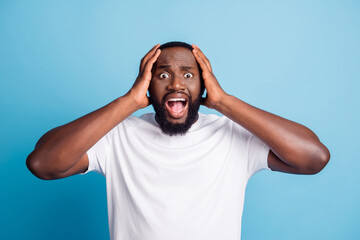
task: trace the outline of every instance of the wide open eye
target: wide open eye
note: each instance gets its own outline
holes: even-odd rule
[[[193,77],[193,74],[189,73],[187,73],[183,76],[185,76],[185,78],[189,78]]]
[[[166,73],[161,73],[159,77],[162,78],[166,78],[170,76]]]

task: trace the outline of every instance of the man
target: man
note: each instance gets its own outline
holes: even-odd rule
[[[240,239],[241,225],[245,188],[248,180],[255,173],[263,169],[298,174],[314,174],[322,170],[330,159],[329,152],[312,131],[301,125],[256,108],[226,93],[221,87],[214,75],[209,61],[197,46],[179,42],[171,42],[160,46],[156,45],[142,58],[138,77],[128,93],[105,106],[68,124],[55,128],[41,137],[34,150],[27,158],[27,166],[32,173],[42,179],[56,179],[93,171],[98,172],[106,177],[109,222],[111,239],[121,240],[125,239],[158,240],[179,239],[236,240]],[[151,104],[157,114],[144,114],[140,118],[129,115]],[[198,113],[200,103],[221,113],[223,117]],[[201,97],[206,88],[206,98]]]

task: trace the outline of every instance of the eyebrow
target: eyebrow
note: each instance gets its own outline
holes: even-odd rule
[[[160,69],[164,69],[169,68],[172,66],[170,65],[161,65],[156,68]],[[179,68],[183,69],[188,70],[194,69],[194,67],[190,66],[182,66]]]

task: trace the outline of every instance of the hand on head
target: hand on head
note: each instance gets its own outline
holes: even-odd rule
[[[139,109],[147,107],[150,103],[147,93],[151,82],[152,77],[152,69],[154,64],[158,59],[160,55],[161,51],[159,48],[161,44],[156,44],[141,60],[139,70],[139,74],[134,84],[128,93],[133,97]],[[196,61],[199,65],[202,71],[202,77],[204,81],[205,88],[207,92],[206,97],[202,99],[202,103],[205,107],[216,109],[221,102],[221,100],[226,93],[221,87],[215,76],[214,76],[210,62],[203,52],[200,49],[197,45],[193,44],[191,45],[193,48],[192,53]]]
[[[145,108],[146,107],[150,104],[149,100],[147,96],[147,92],[149,87],[152,76],[152,75],[151,71],[154,63],[155,63],[161,52],[159,48],[160,44],[156,44],[141,60],[139,69],[139,73],[134,84],[128,93],[129,94],[134,98],[135,102],[139,109]]]
[[[209,108],[216,109],[221,103],[222,98],[226,95],[225,91],[222,89],[214,74],[213,73],[212,68],[210,62],[203,52],[200,49],[197,45],[192,44],[193,49],[192,51],[194,55],[196,60],[199,64],[202,70],[202,76],[204,80],[205,88],[207,93],[205,99],[204,97],[201,104]]]

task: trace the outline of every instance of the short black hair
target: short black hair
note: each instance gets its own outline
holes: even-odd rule
[[[164,49],[174,47],[183,47],[189,49],[191,52],[194,48],[189,44],[184,42],[178,41],[169,41],[171,42],[167,42],[159,46],[159,49]],[[202,75],[202,70],[198,62],[196,61],[198,68],[200,76],[201,86],[201,97],[204,93],[205,89],[204,81]],[[156,61],[153,67],[155,68],[156,66]]]
[[[176,41],[172,41],[170,42],[165,43],[161,45],[160,45],[159,49],[163,49],[173,47],[182,47],[190,49],[188,50],[193,50],[193,47],[189,44],[184,42]]]

